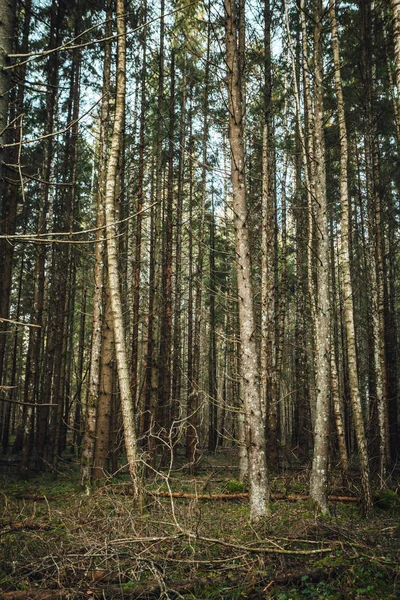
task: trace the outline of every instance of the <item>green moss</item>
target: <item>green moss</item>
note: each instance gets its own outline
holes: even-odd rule
[[[242,482],[235,480],[231,480],[229,481],[228,481],[225,487],[228,493],[242,493],[246,490],[246,485]]]
[[[373,498],[374,504],[378,509],[388,511],[396,511],[400,509],[400,498],[395,491],[388,489],[384,489],[375,492]]]

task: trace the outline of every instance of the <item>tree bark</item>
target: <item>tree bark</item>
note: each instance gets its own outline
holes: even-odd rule
[[[276,248],[276,211],[273,178],[271,96],[272,92],[271,75],[271,56],[270,37],[271,17],[270,0],[265,0],[264,7],[264,111],[262,169],[262,229],[261,250],[262,254],[261,275],[261,383],[262,403],[265,407],[267,426],[267,442],[268,464],[275,467],[278,465],[278,441],[277,437],[278,423],[278,411],[276,359],[276,291],[275,287],[277,263]]]
[[[114,121],[109,158],[106,176],[105,197],[107,248],[108,281],[110,289],[114,336],[121,404],[123,418],[125,446],[130,475],[137,489],[138,485],[137,476],[138,472],[136,438],[130,383],[130,374],[128,366],[128,360],[125,343],[125,332],[122,309],[118,262],[117,230],[115,220],[115,198],[118,162],[123,132],[125,107],[126,83],[126,38],[125,9],[124,0],[116,0],[116,13],[118,38],[117,47],[117,82]]]
[[[323,85],[322,24],[322,0],[316,0],[314,16],[315,20],[314,31],[314,148],[315,172],[315,210],[317,245],[317,291],[315,321],[315,336],[316,346],[315,363],[316,385],[316,413],[314,429],[314,451],[310,483],[310,495],[323,513],[328,513],[327,492],[329,445],[330,385],[330,307],[328,274],[329,270],[329,244],[327,220],[327,209],[325,159]]]
[[[135,239],[133,304],[132,308],[133,324],[131,354],[131,391],[134,404],[137,408],[139,406],[138,393],[138,379],[139,335],[140,284],[142,253],[142,229],[144,198],[145,134],[146,89],[146,66],[147,44],[147,27],[144,27],[142,43],[142,67],[141,78],[140,107],[139,153],[137,207],[136,230]],[[144,8],[143,21],[146,22],[147,16],[147,3],[145,2]]]
[[[398,108],[397,111],[400,116],[400,48],[400,0],[391,0],[391,4],[393,15],[393,31],[394,53],[395,71],[395,75],[397,90],[397,104]]]
[[[114,348],[114,338],[110,295],[108,287],[105,293],[105,301],[104,316],[102,326],[101,356],[100,363],[100,379],[98,391],[97,411],[95,437],[95,446],[93,456],[92,480],[98,485],[104,481],[110,469],[110,447],[111,439],[110,435],[112,404],[112,396],[114,388],[115,357]]]
[[[0,230],[2,235],[11,235],[15,234],[17,206],[17,194],[13,192],[7,184],[5,177],[5,166],[7,162],[14,163],[15,154],[11,148],[10,160],[6,160],[7,156],[6,151],[3,147],[9,136],[8,128],[9,108],[12,91],[11,71],[6,69],[9,63],[8,55],[11,53],[14,43],[15,4],[9,0],[0,0],[0,12],[1,16],[0,23],[0,197],[1,201],[0,210]],[[13,252],[14,246],[6,239],[0,239],[0,317],[8,319],[9,317]],[[6,322],[0,322],[0,383],[3,383],[3,366],[7,337],[6,333],[8,326]]]
[[[108,94],[111,66],[111,41],[106,41],[104,51],[103,78],[102,99],[100,113],[99,151],[97,201],[96,238],[94,273],[94,284],[93,307],[91,349],[87,405],[84,434],[82,444],[80,479],[81,486],[88,493],[90,489],[95,447],[97,408],[100,380],[100,369],[102,338],[104,294],[105,245],[104,238],[105,209],[104,205],[105,177],[107,162],[106,153],[107,127],[109,111],[109,98]],[[106,37],[111,37],[111,0],[107,0],[107,14]]]
[[[342,274],[341,281],[342,286],[346,339],[347,360],[349,377],[349,390],[358,448],[365,507],[368,513],[372,507],[372,501],[369,474],[369,466],[365,431],[362,410],[358,376],[358,363],[356,343],[356,335],[354,318],[353,285],[350,266],[351,262],[350,249],[350,230],[351,224],[349,219],[350,213],[348,183],[348,142],[342,86],[340,59],[340,51],[334,0],[330,0],[330,15],[332,34],[332,40],[335,74],[335,87],[336,91],[340,142],[340,190],[341,212],[341,240],[340,265]]]
[[[255,340],[255,328],[251,274],[250,244],[247,222],[248,215],[246,197],[245,174],[245,160],[243,138],[243,120],[244,116],[241,98],[235,10],[234,0],[225,0],[227,85],[229,116],[233,203],[236,254],[241,354],[241,367],[244,404],[249,435],[248,443],[249,473],[250,519],[256,521],[268,515],[269,488],[267,473],[265,443],[265,417],[261,404],[257,354]]]

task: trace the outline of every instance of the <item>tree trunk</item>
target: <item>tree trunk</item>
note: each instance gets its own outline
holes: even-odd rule
[[[105,295],[105,304],[102,331],[100,368],[100,383],[98,391],[97,412],[95,438],[95,445],[93,459],[92,477],[96,484],[101,484],[105,479],[110,469],[110,437],[112,401],[115,365],[114,341],[110,294],[107,287]]]
[[[209,360],[208,371],[209,383],[208,387],[209,401],[209,416],[208,449],[211,452],[215,452],[217,447],[218,433],[218,425],[217,421],[218,415],[218,392],[217,369],[217,351],[216,328],[216,274],[215,255],[216,251],[215,244],[215,226],[214,197],[212,191],[211,196],[211,203],[209,245],[210,290],[209,293]]]
[[[15,163],[15,153],[13,148],[8,161],[6,151],[3,147],[9,136],[8,128],[9,106],[11,102],[12,86],[11,71],[7,69],[9,61],[8,56],[11,52],[14,42],[15,33],[14,29],[15,15],[15,4],[9,0],[0,0],[0,12],[1,16],[0,23],[0,196],[1,200],[0,217],[0,230],[2,235],[11,235],[15,234],[17,206],[17,195],[6,182],[5,175],[5,164],[10,163]],[[12,265],[14,245],[6,239],[0,239],[0,318],[9,319]],[[5,322],[0,321],[0,383],[3,383],[3,366],[6,344],[6,334],[7,326]]]
[[[243,138],[243,120],[244,116],[241,97],[235,11],[235,4],[233,0],[225,0],[227,81],[229,116],[233,202],[236,254],[241,354],[241,367],[244,404],[249,434],[248,442],[250,519],[256,521],[266,516],[268,512],[269,489],[267,474],[265,443],[265,417],[261,404],[257,354],[255,340],[255,328],[251,274],[251,266],[245,179],[245,162]]]
[[[310,483],[310,495],[323,513],[328,513],[327,494],[329,447],[330,385],[330,307],[328,274],[329,270],[329,240],[328,235],[325,160],[323,86],[322,23],[322,0],[315,1],[314,49],[314,130],[315,189],[316,195],[315,209],[317,244],[317,291],[315,321],[316,343],[315,368],[316,378],[316,413],[314,429],[314,452]]]
[[[125,332],[122,309],[118,262],[117,230],[115,220],[115,198],[118,162],[123,132],[125,105],[126,83],[126,32],[124,0],[116,0],[116,12],[118,39],[117,46],[117,82],[114,119],[109,158],[106,176],[105,197],[107,246],[108,281],[110,290],[115,347],[124,429],[125,446],[130,475],[137,489],[138,485],[137,474],[138,470],[135,427],[130,384],[130,374],[128,366],[128,360],[125,343]]]
[[[142,252],[142,229],[144,198],[144,187],[145,133],[146,90],[146,62],[147,40],[147,27],[144,27],[142,43],[142,59],[140,113],[139,152],[138,184],[137,199],[137,209],[134,264],[134,283],[132,312],[133,318],[132,344],[131,351],[131,388],[132,398],[135,406],[139,408],[138,391],[138,352],[139,346],[138,342],[139,334],[140,284]],[[147,2],[144,6],[143,22],[146,22],[147,14]]]
[[[262,252],[261,281],[261,363],[262,403],[265,407],[267,424],[267,442],[268,464],[274,467],[278,466],[278,441],[277,437],[278,423],[278,403],[276,381],[277,374],[276,369],[276,291],[275,287],[277,263],[276,248],[276,211],[273,178],[272,122],[271,113],[271,96],[272,92],[271,75],[271,56],[270,37],[271,17],[270,0],[265,0],[264,7],[264,111],[263,138],[262,173],[262,233],[261,246]]]
[[[157,420],[167,441],[170,437],[171,417],[171,371],[172,349],[172,286],[173,214],[174,172],[174,166],[173,162],[175,146],[174,142],[175,124],[175,59],[174,52],[172,52],[171,61],[169,111],[169,137],[168,160],[168,172],[166,205],[164,219],[162,271],[162,312],[159,353],[158,392]]]
[[[398,113],[400,116],[400,49],[400,0],[391,0],[391,4],[393,15],[393,31],[394,51],[395,73],[396,82],[397,90],[397,99]]]
[[[111,68],[111,40],[105,43],[104,53],[102,99],[100,111],[99,154],[97,200],[96,241],[94,271],[94,288],[92,326],[91,351],[89,373],[88,394],[84,433],[82,444],[80,479],[80,484],[88,493],[90,489],[95,446],[98,395],[99,395],[103,318],[104,294],[105,244],[103,239],[104,235],[105,212],[104,201],[106,165],[106,143],[108,130],[109,100],[108,94]],[[112,13],[111,0],[107,0],[107,11],[106,38],[111,36],[111,19]]]
[[[342,276],[341,278],[346,337],[347,360],[349,377],[349,390],[357,441],[363,489],[365,509],[368,513],[372,507],[372,502],[369,475],[369,469],[366,439],[362,410],[358,376],[358,365],[354,316],[353,289],[350,266],[351,262],[350,251],[350,214],[348,184],[348,146],[340,65],[340,53],[334,0],[330,0],[330,13],[335,74],[335,83],[337,102],[340,144],[340,190],[341,212],[341,241],[340,264]]]

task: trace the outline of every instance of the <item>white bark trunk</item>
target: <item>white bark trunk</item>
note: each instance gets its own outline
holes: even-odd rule
[[[136,439],[132,400],[130,386],[130,376],[125,341],[125,332],[122,309],[118,264],[117,230],[115,222],[115,199],[118,163],[124,119],[125,106],[126,70],[126,33],[124,0],[116,0],[117,31],[118,35],[117,58],[117,83],[115,111],[109,161],[107,170],[105,199],[106,219],[108,274],[113,320],[115,347],[124,430],[125,445],[129,469],[132,479],[137,484],[137,462]]]

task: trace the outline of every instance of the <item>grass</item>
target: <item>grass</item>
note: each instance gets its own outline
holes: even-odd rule
[[[243,492],[243,484],[235,480],[235,471],[220,467],[234,464],[235,456],[226,455],[205,457],[197,476],[189,476],[184,469],[158,475],[145,485],[143,497],[139,500],[129,495],[130,485],[127,477],[122,475],[87,496],[78,490],[78,465],[67,463],[56,479],[47,474],[38,475],[27,482],[16,481],[11,475],[1,475],[0,520],[2,527],[0,538],[0,589],[4,595],[11,590],[26,590],[26,599],[33,591],[54,590],[68,598],[183,598],[235,600],[239,598],[272,598],[282,600],[313,598],[346,599],[400,599],[400,540],[398,495],[394,489],[378,495],[376,514],[365,522],[359,504],[330,503],[330,517],[321,517],[308,500],[293,502],[277,501],[271,503],[271,517],[254,526],[249,521],[247,501],[202,501],[195,498],[177,499],[157,496],[156,492],[170,489],[194,494]],[[278,473],[272,479],[273,493],[303,494],[307,493],[307,472]],[[339,489],[340,478],[332,482],[332,488]],[[355,490],[341,489],[348,494]]]

